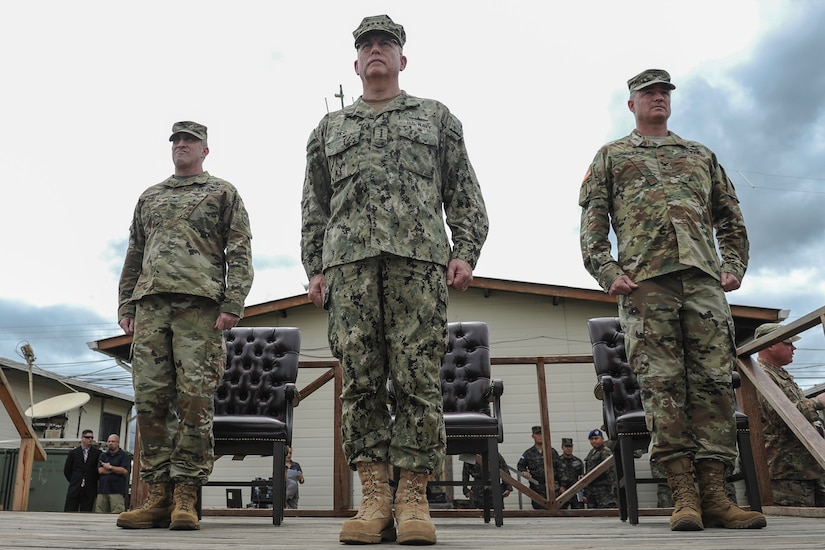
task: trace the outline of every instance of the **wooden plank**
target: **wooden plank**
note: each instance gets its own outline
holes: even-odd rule
[[[615,456],[611,454],[608,458],[603,461],[595,468],[587,473],[556,499],[557,505],[560,507],[600,476],[607,470],[613,466],[615,461]]]
[[[545,477],[545,487],[546,495],[543,495],[544,499],[548,503],[551,510],[555,510],[557,506],[554,498],[555,494],[554,486],[555,488],[554,469],[552,459],[552,450],[547,394],[545,366],[543,359],[539,358],[536,362],[536,370],[540,420],[542,432],[543,446],[543,457]]]
[[[9,382],[1,368],[0,371],[0,400],[3,404],[14,426],[21,438],[26,439],[35,439],[34,460],[39,461],[46,461],[46,453],[35,434],[32,430],[29,421],[25,416],[22,408],[12,390]]]
[[[764,371],[761,366],[757,364],[749,357],[739,357],[740,371],[752,382],[755,388],[775,410],[794,434],[812,455],[817,462],[825,469],[825,441],[811,424]],[[755,418],[759,418],[758,414]]]
[[[30,489],[33,467],[33,456],[35,451],[37,439],[32,438],[22,438],[18,458],[14,489],[12,508],[13,511],[25,511],[28,507]]]
[[[748,376],[740,376],[741,383],[737,393],[741,409],[749,418],[750,440],[756,471],[757,483],[759,487],[760,499],[763,506],[774,504],[765,451],[764,432],[764,426],[760,420],[761,412],[756,389]],[[750,361],[749,357],[744,359]]]

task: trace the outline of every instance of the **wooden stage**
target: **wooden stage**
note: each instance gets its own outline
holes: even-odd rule
[[[591,516],[505,516],[504,525],[498,529],[493,523],[484,524],[481,518],[436,515],[438,547],[469,550],[484,549],[558,548],[568,550],[630,548],[637,550],[684,549],[696,550],[745,549],[798,550],[804,548],[825,548],[825,518],[820,510],[805,510],[806,517],[774,514],[794,514],[793,510],[767,507],[768,527],[761,530],[743,530],[707,529],[700,532],[670,532],[667,515],[643,516],[636,527],[620,522],[617,517]],[[342,518],[325,516],[311,517],[286,517],[281,527],[272,526],[271,517],[229,516],[208,515],[202,519],[200,531],[171,531],[167,529],[129,530],[116,528],[114,515],[0,511],[0,547],[4,549],[38,548],[51,550],[74,549],[109,549],[172,550],[208,549],[231,550],[283,548],[309,550],[347,547],[337,541]],[[384,543],[381,547],[399,547],[394,543]]]

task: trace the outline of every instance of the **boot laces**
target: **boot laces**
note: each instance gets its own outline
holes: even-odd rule
[[[194,503],[196,496],[194,486],[180,486],[177,490],[177,497],[181,510],[190,512],[194,510]]]
[[[139,510],[145,511],[161,505],[167,500],[168,496],[165,487],[159,484],[150,484],[149,491],[147,497],[142,506],[139,507]]]

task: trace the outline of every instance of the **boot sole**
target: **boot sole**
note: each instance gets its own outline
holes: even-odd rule
[[[378,544],[382,542],[391,542],[396,540],[396,531],[393,526],[382,531],[378,534],[370,533],[360,533],[356,532],[352,533],[339,533],[339,542],[346,544]]]
[[[171,520],[147,522],[134,522],[126,520],[122,520],[118,519],[116,523],[117,527],[128,529],[138,529],[161,528],[169,528]]]
[[[700,531],[704,529],[704,524],[685,518],[671,525],[671,531]]]
[[[760,529],[766,527],[767,523],[765,518],[758,518],[748,521],[733,522],[713,521],[705,521],[705,524],[709,527],[720,527],[728,529]]]
[[[200,528],[199,523],[194,523],[190,521],[179,521],[170,523],[169,528],[171,530],[199,530]]]

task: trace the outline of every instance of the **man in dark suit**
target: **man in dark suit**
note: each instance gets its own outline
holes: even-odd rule
[[[64,512],[92,512],[94,508],[98,482],[98,462],[101,452],[99,448],[94,445],[94,438],[93,431],[87,429],[82,432],[81,445],[68,453],[64,467],[64,475],[69,483],[64,508]]]

